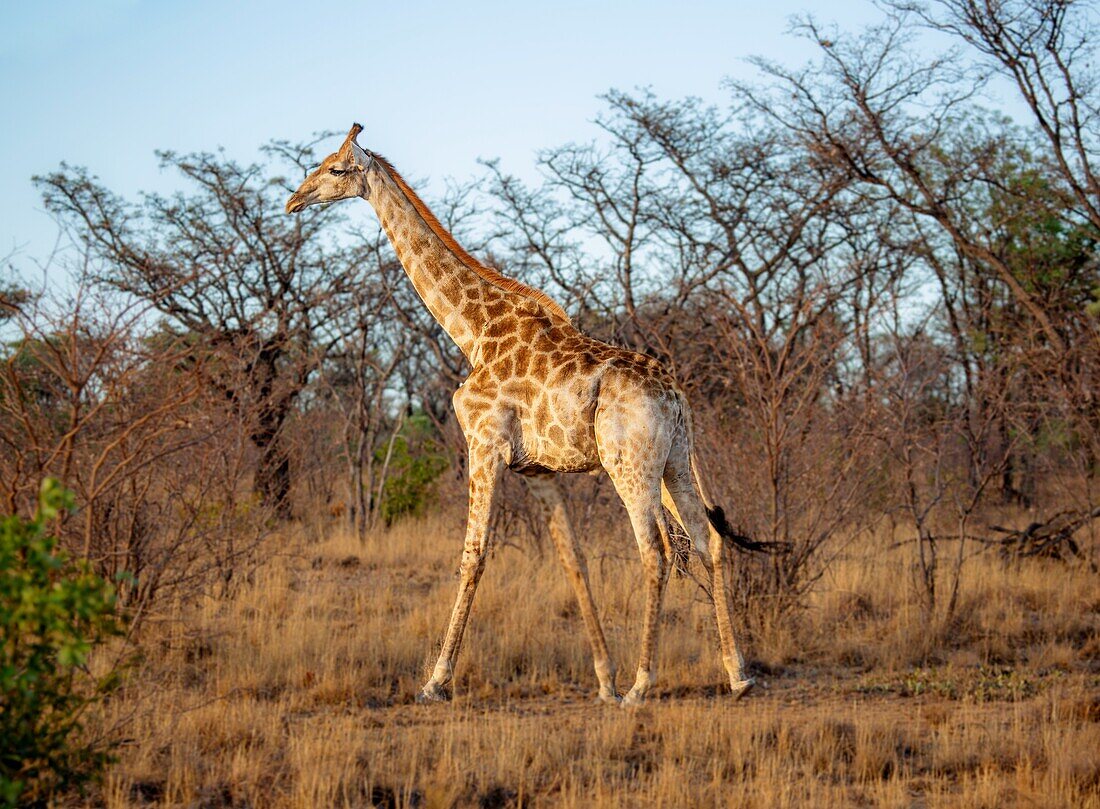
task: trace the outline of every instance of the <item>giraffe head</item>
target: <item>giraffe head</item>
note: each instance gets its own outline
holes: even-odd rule
[[[354,123],[339,150],[325,158],[320,164],[303,182],[294,194],[288,199],[285,209],[287,213],[296,213],[313,204],[336,201],[353,197],[368,198],[370,191],[366,176],[373,162],[372,156],[356,143],[355,138],[362,130],[362,125]]]

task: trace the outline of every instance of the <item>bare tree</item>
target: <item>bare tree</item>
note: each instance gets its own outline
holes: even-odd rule
[[[347,314],[353,320],[347,334],[331,348],[329,357],[322,366],[320,380],[342,422],[341,441],[348,483],[347,519],[358,536],[363,538],[376,519],[376,503],[372,502],[372,494],[376,488],[374,456],[378,441],[387,422],[386,395],[395,393],[393,386],[396,376],[406,357],[411,335],[395,321],[394,289],[403,281],[398,277],[403,271],[388,249],[388,242],[379,237],[368,243],[359,262],[372,267]]]
[[[1081,212],[1096,229],[1100,229],[1100,177],[1095,169],[1100,141],[1100,85],[1096,77],[1097,15],[1095,5],[1081,0],[1001,0],[997,2],[977,2],[973,0],[935,0],[931,3],[894,0],[886,4],[902,15],[911,14],[933,30],[950,35],[980,55],[982,64],[1010,80],[1019,92],[1048,151],[1052,165]]]
[[[250,414],[251,439],[260,453],[255,489],[284,516],[288,511],[291,479],[290,460],[281,435],[295,402],[328,349],[345,334],[340,317],[360,285],[355,250],[326,238],[334,221],[332,212],[320,209],[296,218],[283,217],[280,202],[283,183],[260,165],[242,165],[217,155],[160,153],[162,165],[176,169],[192,189],[166,197],[148,193],[136,204],[117,197],[84,170],[68,167],[36,179],[49,209],[96,260],[95,277],[99,282],[150,303],[180,335],[193,340],[196,352],[217,354],[219,363],[207,363],[208,379],[239,412]],[[292,150],[299,164],[307,162],[309,146]],[[277,152],[288,154],[285,144]]]

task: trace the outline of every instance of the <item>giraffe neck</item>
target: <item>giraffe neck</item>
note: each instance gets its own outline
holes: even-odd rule
[[[429,225],[406,194],[384,171],[379,170],[379,181],[373,185],[369,199],[404,269],[427,308],[472,364],[476,365],[478,347],[489,321],[522,303],[522,296],[492,283],[462,260]]]

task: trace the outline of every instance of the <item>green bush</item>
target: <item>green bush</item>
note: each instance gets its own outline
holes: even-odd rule
[[[420,516],[435,499],[435,481],[449,465],[448,458],[436,438],[433,425],[425,414],[415,414],[407,418],[393,444],[391,451],[385,445],[378,450],[375,457],[378,464],[384,464],[386,453],[390,451],[390,457],[379,512],[387,526],[404,516]]]
[[[72,495],[53,480],[43,481],[38,513],[32,522],[11,515],[0,519],[0,627],[3,636],[0,651],[0,807],[43,803],[54,792],[77,786],[98,775],[110,759],[106,749],[82,739],[82,716],[88,704],[105,696],[118,685],[115,674],[96,681],[83,666],[93,646],[122,631],[122,623],[115,611],[115,589],[91,570],[87,564],[72,561],[56,547],[57,540],[46,533],[46,526],[63,511],[72,507]]]

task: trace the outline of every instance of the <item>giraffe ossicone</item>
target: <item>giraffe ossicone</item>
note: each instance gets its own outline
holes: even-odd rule
[[[666,508],[684,528],[709,577],[723,661],[734,697],[742,696],[752,686],[735,643],[723,560],[725,523],[707,500],[693,447],[692,420],[686,397],[667,370],[652,358],[597,341],[579,332],[551,297],[479,263],[458,244],[388,160],[359,146],[355,139],[363,128],[355,123],[339,149],[324,159],[285,204],[289,214],[314,204],[358,197],[370,202],[419,297],[468,359],[472,370],[453,398],[454,410],[467,442],[469,457],[469,510],[458,591],[437,663],[417,698],[422,701],[444,700],[490,543],[490,515],[504,470],[524,474],[547,519],[551,535],[579,603],[581,616],[593,651],[600,700],[619,703],[614,669],[591,590],[585,557],[570,522],[555,473],[606,470],[626,508],[638,544],[646,590],[643,635],[634,684],[621,701],[625,706],[641,703],[652,686],[661,602],[670,569]]]

